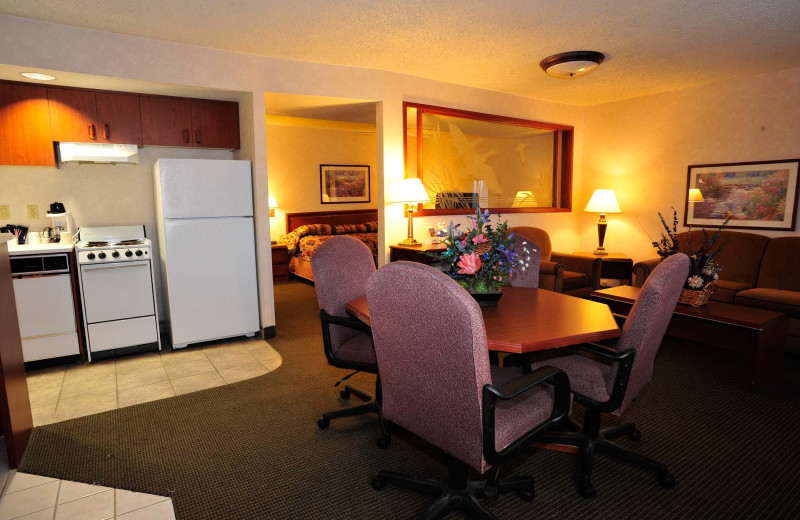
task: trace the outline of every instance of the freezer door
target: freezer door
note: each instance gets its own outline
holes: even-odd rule
[[[219,219],[175,220],[164,221],[165,257],[165,277],[173,344],[180,346],[190,343],[254,333],[259,330],[259,320],[253,218],[220,218]]]
[[[157,202],[160,206],[161,216],[165,219],[220,217],[239,216],[253,216],[252,184],[250,162],[237,160],[162,159],[158,159],[155,166],[156,190]]]

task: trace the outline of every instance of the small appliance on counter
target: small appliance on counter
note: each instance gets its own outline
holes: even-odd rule
[[[45,242],[60,242],[63,233],[67,233],[71,236],[75,235],[74,226],[74,222],[71,215],[71,212],[66,210],[64,204],[60,202],[52,202],[46,215],[51,218],[52,223],[52,227],[46,227],[42,233],[42,240]]]
[[[145,237],[144,225],[137,226],[85,227],[81,229],[80,240],[75,247],[77,255],[79,282],[89,361],[129,352],[161,349],[151,253],[151,241]]]

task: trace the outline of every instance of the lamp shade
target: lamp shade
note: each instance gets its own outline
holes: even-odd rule
[[[274,197],[270,196],[268,198],[268,207],[271,209],[279,207]]]
[[[701,189],[694,188],[690,188],[692,189],[689,189],[688,197],[688,201],[691,202],[703,202],[704,200],[703,196],[700,190]]]
[[[395,182],[393,185],[392,194],[390,198],[391,202],[398,203],[412,204],[428,202],[430,198],[421,181],[419,178],[406,178]]]
[[[620,213],[621,210],[613,190],[609,189],[596,189],[590,199],[584,211],[588,212],[605,214],[612,213]]]
[[[536,201],[535,196],[533,191],[524,190],[526,191],[518,191],[512,204],[512,207],[536,207]]]

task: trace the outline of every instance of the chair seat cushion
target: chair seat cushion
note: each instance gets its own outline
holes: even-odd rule
[[[572,354],[560,356],[554,356],[542,361],[535,360],[530,367],[534,370],[542,366],[553,366],[564,371],[569,377],[571,391],[575,392],[600,402],[604,402],[610,400],[610,384],[615,378],[616,367],[606,363],[593,356],[582,354]]]
[[[338,350],[334,354],[336,359],[341,361],[368,364],[376,367],[377,365],[372,339],[368,334],[360,333],[343,342]]]
[[[717,285],[711,297],[712,300],[730,303],[734,303],[734,299],[737,293],[744,290],[752,288],[751,284],[729,281],[721,279],[717,281]]]
[[[735,303],[742,305],[776,311],[785,313],[789,315],[793,318],[800,318],[800,292],[777,289],[765,288],[756,288],[738,292],[735,298]]]
[[[500,451],[544,421],[548,419],[552,411],[553,405],[553,395],[552,388],[539,386],[511,400],[497,400],[496,408],[495,449]],[[502,368],[495,366],[490,366],[493,386],[499,387],[523,375],[521,368]]]
[[[591,286],[590,277],[584,273],[564,270],[563,273],[563,290],[564,292]]]

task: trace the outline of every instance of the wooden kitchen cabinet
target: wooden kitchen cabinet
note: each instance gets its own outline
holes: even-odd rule
[[[193,145],[197,147],[229,149],[238,149],[240,145],[239,132],[239,118],[238,103],[232,102],[205,100],[192,100],[191,104],[192,122],[192,133]]]
[[[143,145],[198,147],[206,148],[239,149],[239,129],[238,104],[233,102],[149,96],[141,96],[141,112],[143,139]]]
[[[17,83],[0,83],[0,164],[5,165],[36,166],[55,166],[55,156],[52,139],[48,109],[47,90],[43,87],[25,85]]]
[[[100,92],[72,89],[47,88],[52,140],[62,142],[80,142],[142,145],[141,121],[138,95]]]

